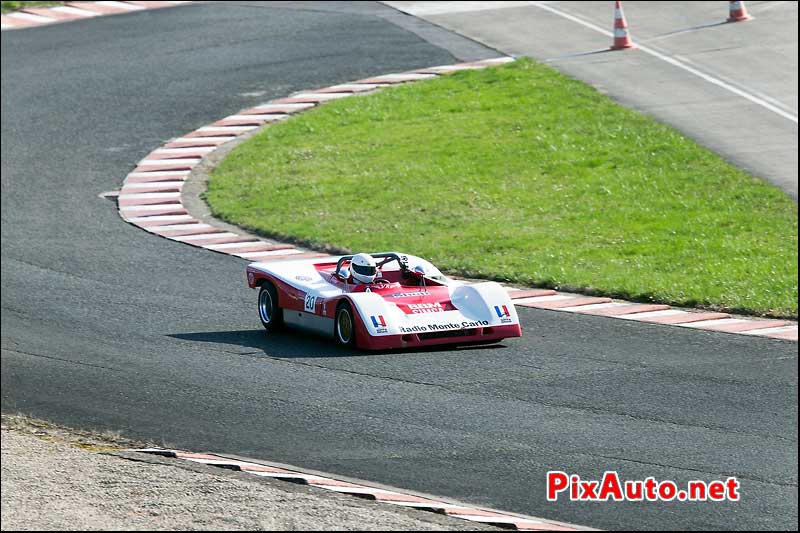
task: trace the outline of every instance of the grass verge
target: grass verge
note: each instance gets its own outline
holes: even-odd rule
[[[15,11],[25,8],[42,7],[49,7],[65,3],[62,1],[24,1],[2,0],[0,7],[0,12],[5,13]]]
[[[797,317],[797,205],[781,191],[743,172],[673,129],[637,112],[621,107],[591,87],[531,60],[520,60],[505,67],[465,72],[334,102],[267,129],[235,149],[213,172],[206,198],[216,216],[262,234],[322,247],[329,245],[360,251],[395,249],[423,256],[450,273],[617,297],[780,317]]]

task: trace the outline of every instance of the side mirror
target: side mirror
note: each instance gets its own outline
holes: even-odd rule
[[[337,272],[337,275],[341,278],[345,280],[349,279],[350,275],[350,272],[348,268],[344,267]]]

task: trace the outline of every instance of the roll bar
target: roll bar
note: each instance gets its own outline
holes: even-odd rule
[[[400,255],[394,252],[386,252],[382,253],[373,253],[369,254],[375,259],[384,259],[377,264],[377,268],[380,268],[388,263],[396,260],[400,266],[401,271],[405,272],[408,271],[408,258],[404,255]],[[337,263],[335,272],[338,276],[344,263],[352,259],[355,255],[348,255],[340,258]]]

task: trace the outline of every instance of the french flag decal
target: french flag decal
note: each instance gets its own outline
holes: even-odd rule
[[[507,317],[511,316],[506,305],[502,305],[504,306],[494,306],[496,312],[498,317],[502,318],[503,317]]]
[[[383,316],[381,315],[377,315],[379,316],[371,316],[371,320],[375,328],[382,327],[386,327],[386,324]]]

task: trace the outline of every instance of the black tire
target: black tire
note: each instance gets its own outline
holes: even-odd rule
[[[356,347],[356,324],[350,303],[346,300],[342,300],[337,306],[334,323],[334,336],[338,345],[348,348]]]
[[[269,281],[264,281],[260,287],[258,302],[258,311],[259,317],[263,325],[267,332],[277,331],[282,328],[284,324],[283,309],[278,306],[278,296],[277,291],[273,283]]]

